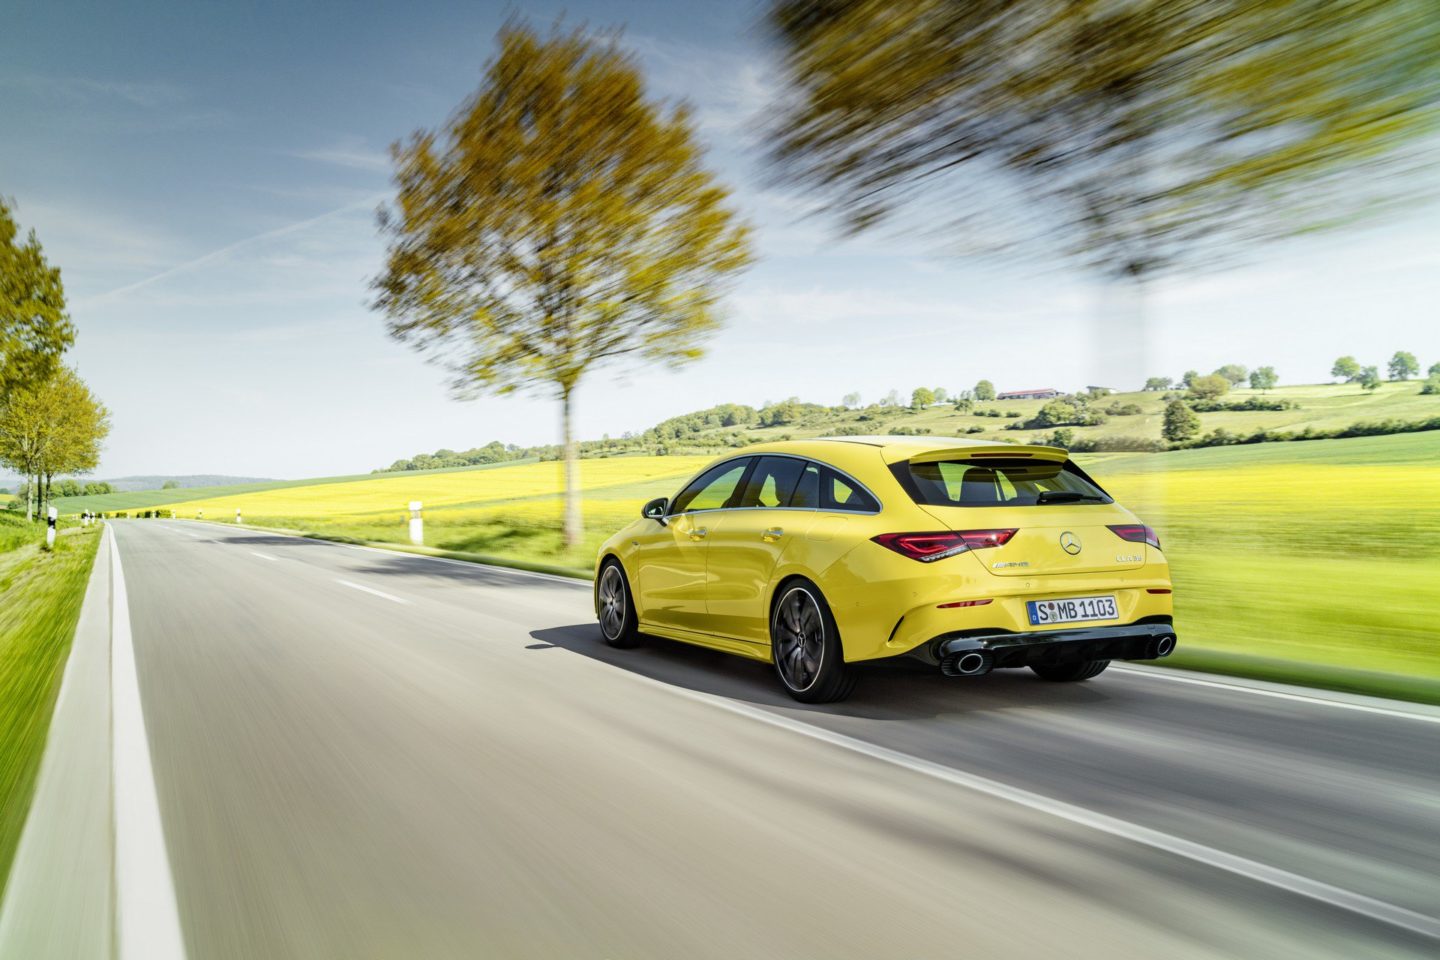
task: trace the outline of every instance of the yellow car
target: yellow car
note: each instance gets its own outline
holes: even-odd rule
[[[1058,448],[932,437],[860,436],[762,444],[726,455],[705,468],[674,496],[645,503],[641,517],[607,540],[598,553],[594,601],[604,640],[615,648],[635,646],[643,633],[693,643],[772,663],[783,686],[797,701],[822,702],[844,699],[854,687],[856,664],[888,657],[914,655],[951,676],[978,676],[992,669],[1027,666],[1047,681],[1077,681],[1097,676],[1113,660],[1153,659],[1170,655],[1176,644],[1168,566],[1155,532],[1118,504]]]

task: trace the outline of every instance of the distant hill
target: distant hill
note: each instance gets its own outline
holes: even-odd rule
[[[271,483],[278,482],[271,478],[246,477],[222,475],[156,475],[154,476],[130,476],[104,480],[117,492],[132,492],[162,489],[166,482],[173,481],[177,483],[179,488],[216,487],[258,483]]]

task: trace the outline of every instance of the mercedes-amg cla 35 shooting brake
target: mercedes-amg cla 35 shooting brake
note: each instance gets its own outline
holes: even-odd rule
[[[783,686],[798,701],[821,702],[843,699],[854,687],[856,664],[901,655],[917,657],[951,676],[978,676],[997,668],[1028,667],[1047,681],[1080,681],[1096,676],[1112,661],[1167,657],[1176,644],[1168,566],[1155,532],[1118,504],[1058,448],[941,438],[881,436],[769,443],[721,457],[673,496],[645,503],[641,517],[603,543],[596,563],[595,604],[603,638],[614,647],[633,647],[643,633],[697,644],[772,663]]]

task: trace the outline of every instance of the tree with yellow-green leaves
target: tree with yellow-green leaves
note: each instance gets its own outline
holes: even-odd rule
[[[658,104],[647,97],[638,65],[612,41],[574,31],[542,37],[522,24],[504,28],[481,87],[440,130],[419,132],[392,148],[398,196],[379,218],[389,248],[385,270],[375,281],[375,306],[385,314],[391,335],[426,351],[454,372],[453,386],[460,396],[536,391],[559,399],[565,467],[564,540],[569,547],[581,537],[573,408],[576,389],[589,371],[632,358],[670,367],[698,358],[703,341],[720,323],[720,302],[728,281],[751,261],[747,230],[730,207],[728,193],[705,168],[688,108]]]
[[[33,230],[21,243],[19,229],[8,204],[0,197],[0,404],[4,403],[10,391],[45,380],[54,371],[59,355],[73,343],[74,330],[65,311],[65,297],[59,269],[50,265]]]
[[[29,520],[49,502],[53,478],[58,475],[88,473],[97,466],[102,443],[110,429],[109,413],[74,371],[67,367],[61,367],[43,382],[12,390],[0,407],[0,461],[27,479],[26,513]]]
[[[780,176],[828,201],[850,231],[866,230],[907,209],[905,224],[945,232],[947,244],[1059,253],[1136,293],[1146,280],[1173,271],[1222,263],[1255,243],[1352,220],[1414,197],[1416,181],[1403,176],[1427,165],[1440,112],[1440,21],[1432,0],[1033,0],[772,0],[768,19],[780,45],[788,90],[777,116],[773,153]]]

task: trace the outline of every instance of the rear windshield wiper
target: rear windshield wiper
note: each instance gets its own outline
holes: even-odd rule
[[[1034,501],[1037,505],[1053,503],[1071,503],[1084,501],[1105,502],[1106,498],[1098,495],[1074,491],[1053,490],[1041,492]]]

